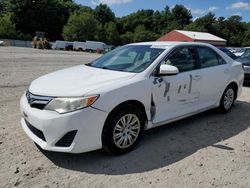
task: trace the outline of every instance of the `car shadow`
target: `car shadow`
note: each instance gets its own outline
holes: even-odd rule
[[[146,131],[139,144],[134,151],[121,156],[113,156],[107,154],[101,150],[80,154],[70,154],[51,152],[41,150],[47,158],[53,162],[57,166],[68,169],[93,174],[120,175],[145,172],[164,167],[179,161],[193,154],[203,148],[210,146],[214,147],[219,150],[235,150],[227,144],[216,144],[219,142],[234,136],[245,130],[249,127],[250,117],[250,103],[237,101],[230,113],[224,114],[217,113],[215,110],[208,111],[197,115],[171,124]]]

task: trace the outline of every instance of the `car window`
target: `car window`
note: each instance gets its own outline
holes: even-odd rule
[[[202,68],[203,68],[215,66],[219,65],[218,57],[216,53],[213,50],[206,47],[199,47],[197,48],[200,60],[201,69]]]
[[[182,47],[177,49],[168,56],[167,59],[164,60],[163,64],[167,64],[175,66],[179,69],[179,72],[182,72],[194,70],[196,67],[196,57],[195,50],[191,48],[186,47]]]
[[[219,63],[219,65],[227,64],[226,63],[226,62],[221,56],[217,55]]]
[[[138,73],[143,71],[154,62],[156,58],[160,56],[165,49],[161,48],[155,48],[154,46],[150,45],[128,45],[121,47],[114,50],[104,55],[90,63],[86,65],[94,67],[111,70],[130,72]]]
[[[135,60],[137,55],[137,53],[133,52],[128,52],[130,53],[125,54],[127,53],[120,55],[122,56],[119,56],[115,59],[110,59],[109,62],[108,60],[106,64],[109,65],[110,63],[114,63],[118,65],[128,64],[132,64]]]
[[[246,58],[250,59],[250,49],[246,49],[245,51],[240,58]]]
[[[229,50],[225,48],[218,48],[226,54],[233,59],[236,59],[238,57],[235,55]],[[220,61],[220,60],[219,59],[219,61]]]

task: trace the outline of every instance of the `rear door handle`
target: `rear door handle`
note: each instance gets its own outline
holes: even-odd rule
[[[226,74],[228,74],[230,72],[229,69],[225,69],[224,72]]]
[[[193,78],[195,80],[200,80],[201,79],[201,75],[194,75]]]

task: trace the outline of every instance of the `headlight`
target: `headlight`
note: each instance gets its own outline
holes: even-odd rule
[[[55,98],[51,101],[48,104],[44,109],[46,110],[50,110],[55,111],[61,114],[66,113],[72,112],[89,106],[91,105],[98,99],[99,95],[95,95],[93,96],[80,97],[70,98]]]
[[[244,70],[246,73],[250,73],[250,66],[243,66]]]

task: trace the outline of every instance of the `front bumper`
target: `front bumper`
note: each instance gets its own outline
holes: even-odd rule
[[[22,127],[27,135],[44,150],[55,151],[59,152],[80,153],[94,150],[102,148],[101,136],[104,123],[109,113],[90,107],[77,111],[71,113],[63,114],[59,114],[56,112],[52,111],[35,109],[30,107],[24,94],[20,100],[21,112],[24,116],[21,120]],[[69,147],[59,147],[55,145],[62,139],[66,134],[73,131],[77,131],[72,142]],[[31,129],[32,125],[38,132],[40,131],[44,135],[44,139]]]

